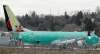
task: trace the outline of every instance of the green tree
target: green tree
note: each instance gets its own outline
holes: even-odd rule
[[[4,21],[2,19],[0,22],[0,27],[3,27],[4,23]]]
[[[83,16],[83,15],[82,11],[79,11],[76,16],[75,22],[77,26],[78,24],[80,26],[82,22]]]

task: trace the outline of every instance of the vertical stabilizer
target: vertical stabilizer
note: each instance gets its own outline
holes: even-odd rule
[[[5,5],[3,5],[3,6],[5,17],[6,24],[8,31],[15,31],[16,30],[16,26],[20,26],[20,24],[16,17],[10,9],[9,6]]]

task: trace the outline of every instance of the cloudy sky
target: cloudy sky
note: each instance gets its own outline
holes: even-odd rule
[[[38,15],[39,14],[43,14],[41,13],[46,14],[50,14],[59,15],[63,14],[64,11],[67,11],[69,14],[78,10],[87,10],[94,11],[97,6],[100,6],[100,0],[0,0],[0,16],[3,15],[2,5],[6,3],[7,4],[8,4],[14,13],[14,14],[18,15],[22,15],[26,13],[31,13],[32,11],[36,11]]]

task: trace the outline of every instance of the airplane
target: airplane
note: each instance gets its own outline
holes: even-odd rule
[[[21,29],[23,30],[19,32],[16,31],[17,27],[21,27],[21,25],[19,21],[18,21],[16,17],[11,10],[8,5],[3,5],[4,12],[5,16],[5,20],[8,31],[8,32],[12,33],[13,37],[15,37],[16,40],[22,40],[24,43],[29,44],[34,44],[47,45],[51,45],[52,43],[55,44],[59,42],[62,43],[66,43],[63,41],[68,40],[74,39],[78,39],[87,38],[85,39],[87,43],[88,44],[92,44],[90,45],[97,44],[99,42],[99,38],[98,35],[97,35],[94,33],[91,34],[91,36],[88,36],[88,32],[85,31],[81,32],[71,32],[57,31],[32,31],[27,29],[23,27]]]

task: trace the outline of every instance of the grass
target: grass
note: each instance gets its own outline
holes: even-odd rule
[[[98,50],[67,50],[61,49],[63,50],[59,49],[42,49],[38,48],[40,49],[34,48],[25,48],[27,49],[23,48],[0,48],[0,54],[100,54],[100,51]]]

